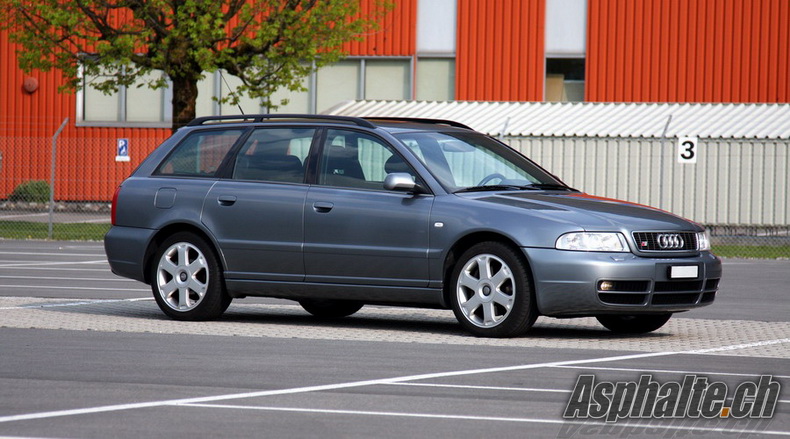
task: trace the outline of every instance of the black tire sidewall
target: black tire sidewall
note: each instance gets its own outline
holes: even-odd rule
[[[170,317],[177,320],[194,321],[212,320],[218,318],[229,306],[231,299],[225,289],[222,271],[215,252],[212,247],[202,238],[194,233],[186,232],[178,232],[165,239],[157,250],[151,265],[151,286],[154,297],[161,310]],[[173,245],[181,242],[190,244],[195,247],[202,253],[208,267],[208,285],[205,295],[197,306],[187,311],[177,311],[167,305],[159,292],[157,283],[158,275],[158,266],[165,251]]]
[[[521,335],[529,329],[537,318],[537,312],[534,297],[530,281],[531,277],[528,267],[522,256],[510,246],[494,241],[489,241],[475,244],[463,253],[458,259],[454,267],[448,284],[450,301],[454,313],[459,323],[467,330],[476,336],[501,338]],[[469,321],[460,307],[457,290],[457,283],[463,267],[473,258],[483,254],[490,254],[499,258],[507,264],[513,276],[515,283],[515,295],[513,307],[507,317],[499,324],[490,328],[482,328]]]

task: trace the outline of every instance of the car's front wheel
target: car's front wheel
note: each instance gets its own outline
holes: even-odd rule
[[[335,319],[349,316],[360,310],[364,305],[358,302],[326,299],[303,299],[298,302],[306,311],[315,316],[324,319]]]
[[[510,247],[498,242],[492,241],[477,244],[465,251],[458,260],[449,282],[451,304],[455,315],[461,325],[475,335],[486,337],[511,337],[523,334],[530,328],[537,318],[537,311],[533,294],[530,284],[530,274],[523,257]]]
[[[608,329],[614,332],[624,334],[640,334],[652,332],[662,327],[671,318],[671,313],[665,313],[663,314],[627,315],[601,315],[596,317],[601,324]]]
[[[221,268],[213,250],[205,240],[195,234],[187,232],[181,232],[168,237],[158,249],[152,266],[153,272],[151,285],[154,297],[161,310],[170,317],[179,320],[209,320],[219,317],[227,308],[232,300],[225,290]]]

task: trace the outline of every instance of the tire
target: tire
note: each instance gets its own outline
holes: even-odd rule
[[[167,238],[157,250],[152,266],[151,286],[155,300],[162,311],[175,320],[197,321],[216,319],[227,309],[232,299],[226,292],[221,268],[213,249],[204,239],[192,233],[186,232],[179,232]]]
[[[304,299],[299,301],[300,305],[308,312],[314,316],[323,319],[337,319],[349,316],[360,310],[364,304],[358,302],[327,299]]]
[[[596,318],[601,324],[612,332],[624,334],[640,334],[652,332],[662,327],[672,317],[670,312],[665,314],[626,315],[606,315],[596,316]]]
[[[463,327],[476,336],[485,337],[513,337],[525,333],[534,323],[538,315],[530,282],[529,270],[522,256],[510,247],[498,242],[493,241],[476,244],[463,253],[457,262],[448,285],[451,305],[456,318]]]

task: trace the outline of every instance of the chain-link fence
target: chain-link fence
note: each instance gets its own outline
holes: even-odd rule
[[[155,133],[161,137],[134,137],[122,139],[103,137],[78,137],[62,135],[60,129],[51,137],[0,137],[0,239],[102,240],[110,225],[111,201],[115,189],[133,170],[135,166],[167,136],[168,132]],[[119,143],[123,143],[125,150],[119,151]]]
[[[115,189],[133,170],[169,133],[157,131],[156,136],[120,139],[104,137],[90,138],[79,137],[39,138],[0,137],[0,238],[15,239],[100,240],[109,228],[111,201]],[[790,258],[790,224],[725,224],[707,223],[715,253],[725,257],[768,258]],[[631,197],[618,193],[608,193],[606,185],[591,184],[578,187],[593,194],[640,202],[638,193],[629,188]],[[732,209],[755,204],[754,193],[747,191],[738,191],[729,196],[727,208]],[[687,191],[709,191],[709,178],[690,178]],[[578,156],[585,154],[603,156],[607,154],[587,146],[577,150],[572,161],[584,163]],[[536,160],[550,168],[557,157],[548,158],[537,155]],[[568,177],[574,175],[574,169],[561,167],[560,176],[572,183]],[[714,177],[725,181],[728,166],[721,166]],[[776,189],[773,198],[788,193],[786,189]],[[649,166],[650,154],[640,159],[643,166]],[[747,173],[740,166],[733,170],[743,176]],[[613,180],[629,185],[635,182],[624,182],[618,177]],[[755,158],[741,159],[745,162],[759,161]],[[771,160],[760,158],[759,163],[764,164]],[[536,151],[524,151],[530,156]],[[590,157],[589,162],[595,162],[596,157]],[[739,155],[749,154],[741,149]],[[610,172],[601,168],[602,173]]]

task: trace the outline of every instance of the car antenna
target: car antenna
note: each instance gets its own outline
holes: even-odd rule
[[[225,84],[229,91],[230,92],[232,92],[230,87],[222,72],[222,70],[219,70],[220,76],[222,80]],[[237,107],[239,108],[241,115],[245,115],[245,114],[240,104],[241,103],[237,103]]]

